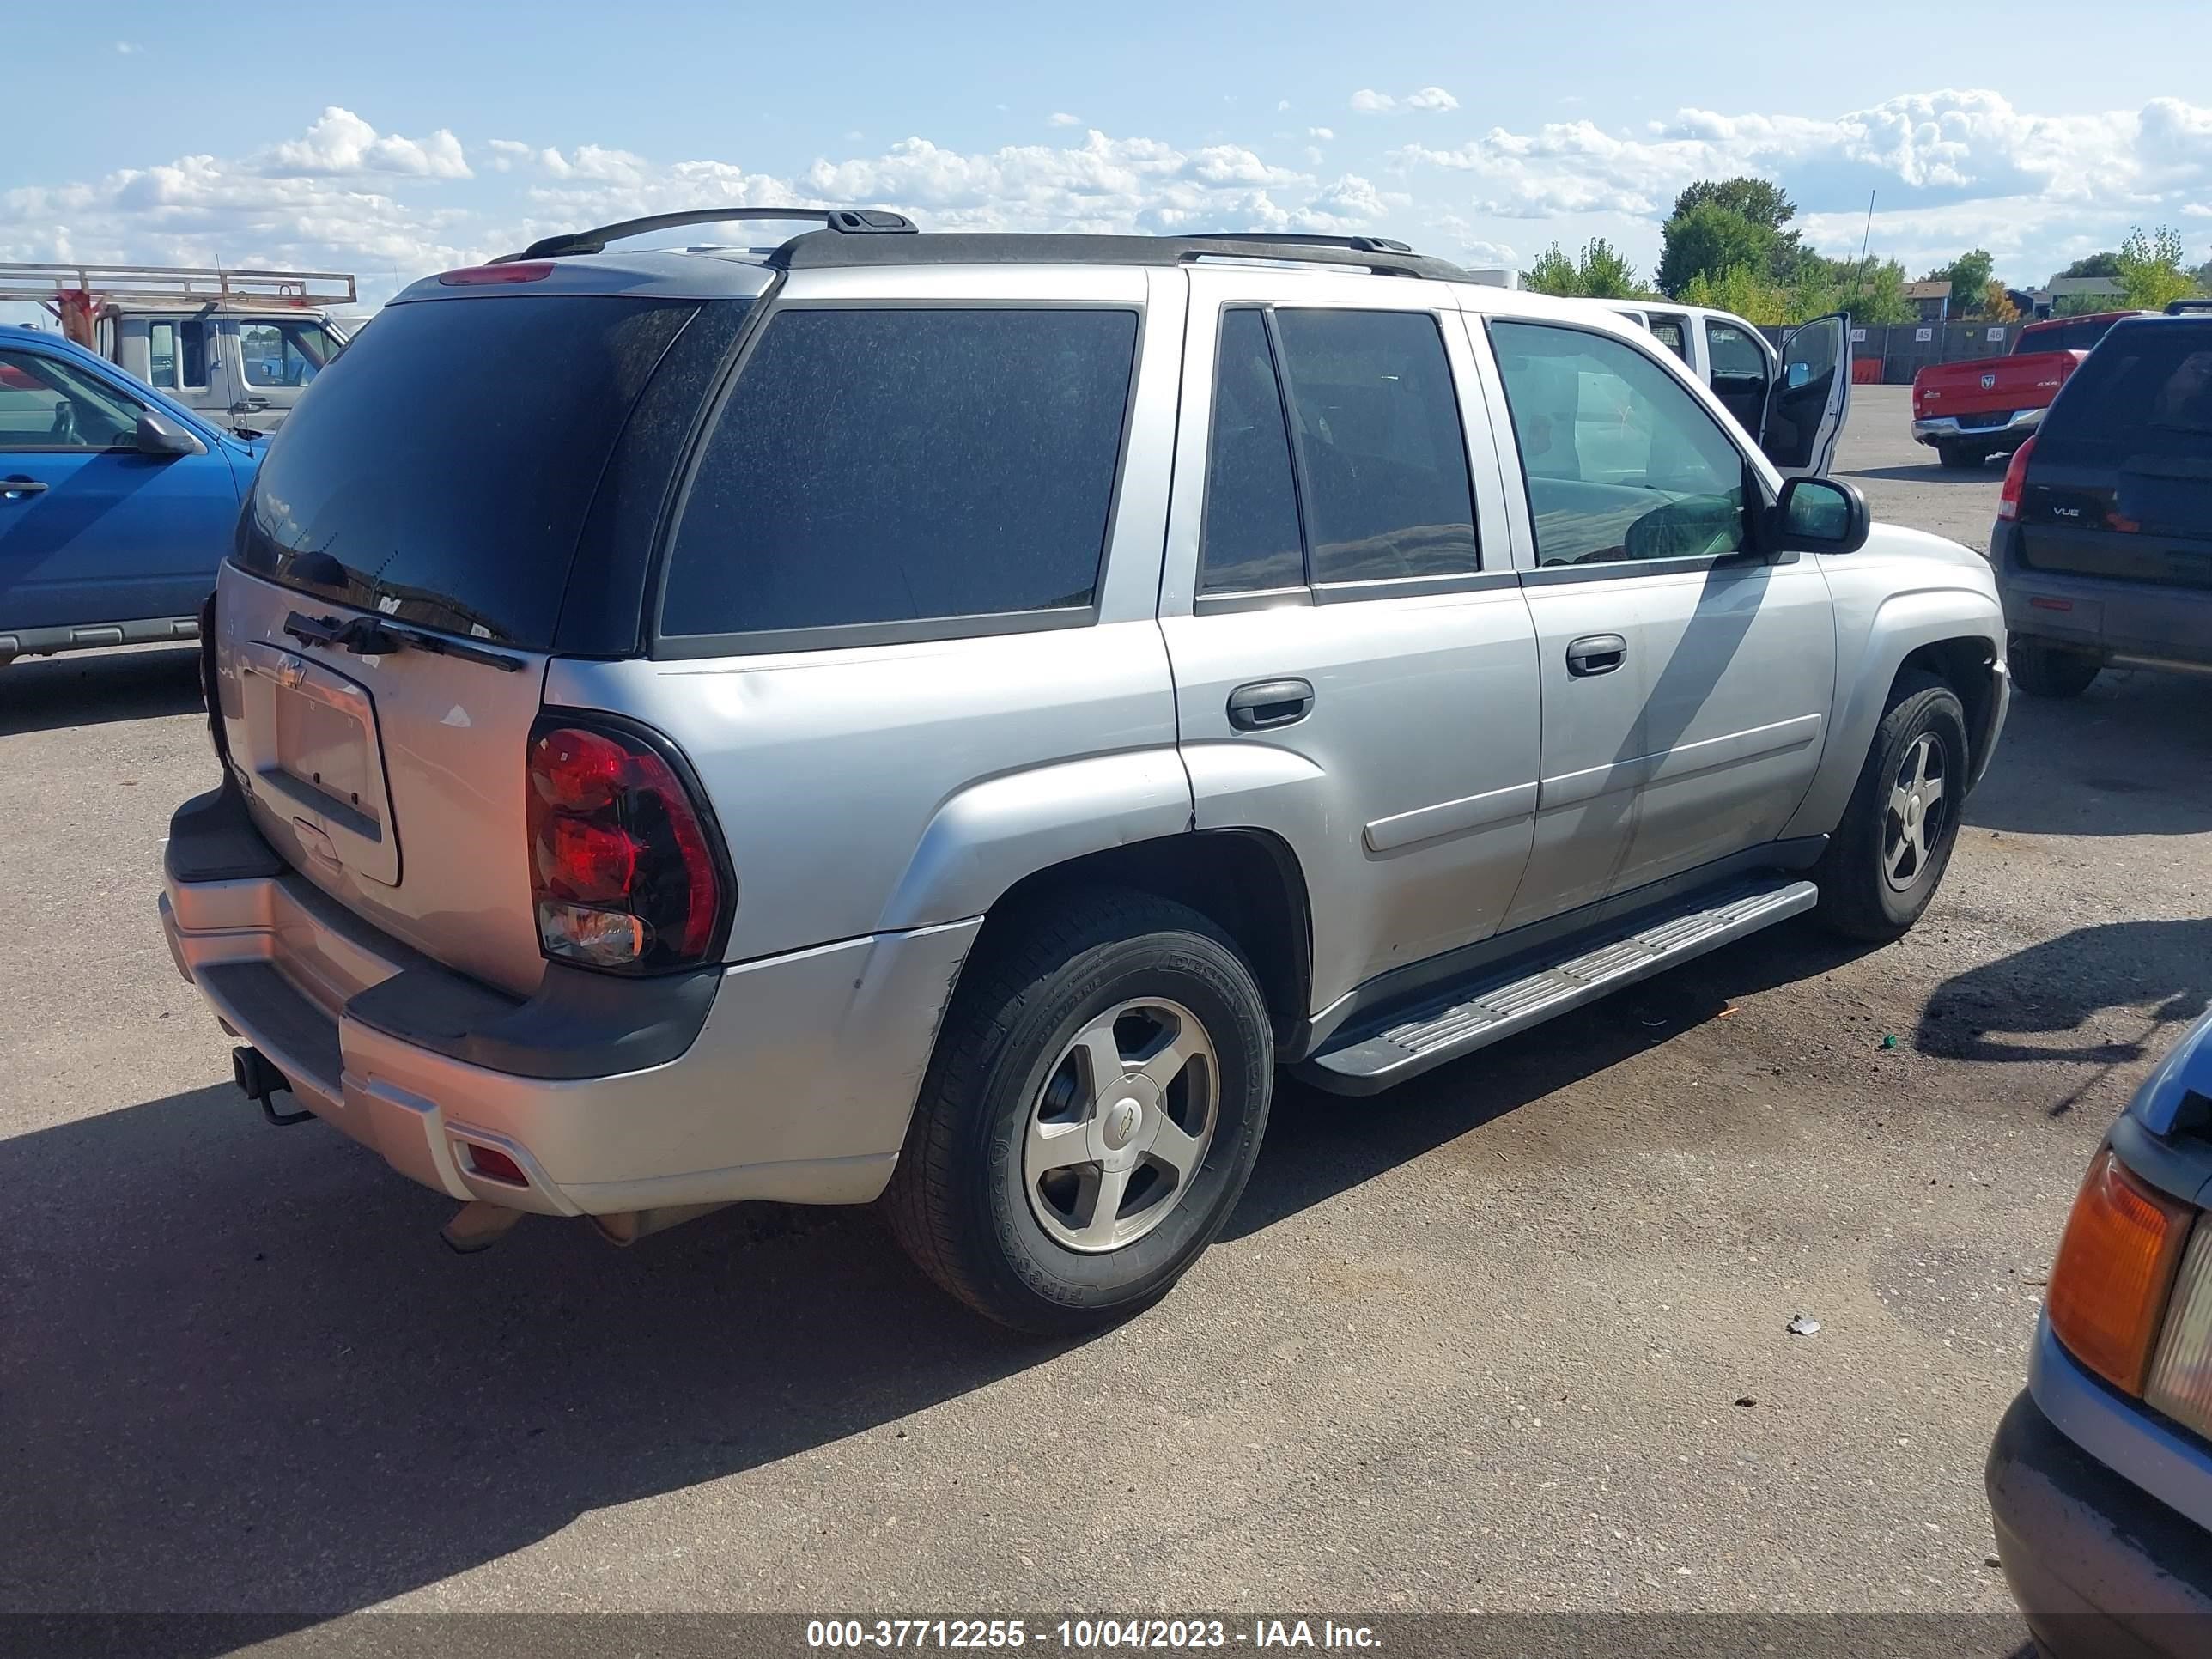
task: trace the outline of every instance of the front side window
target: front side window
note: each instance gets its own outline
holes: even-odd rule
[[[1480,568],[1468,465],[1450,371],[1436,319],[1426,313],[1285,308],[1274,313],[1302,488],[1311,577],[1316,583],[1444,577],[1472,573]]]
[[[1624,340],[1572,327],[1498,320],[1490,325],[1527,485],[1540,565],[1549,567],[1729,554],[1747,545],[1746,460],[1703,405],[1660,364]]]
[[[1650,321],[1650,329],[1654,337],[1674,353],[1677,357],[1686,362],[1690,357],[1683,319],[1679,317],[1654,315]]]
[[[1744,331],[1730,324],[1712,321],[1708,323],[1707,339],[1714,376],[1764,380],[1767,374],[1766,357],[1759,347]]]
[[[242,324],[238,331],[246,383],[258,387],[301,387],[310,383],[334,353],[333,342],[319,324],[298,322]]]
[[[140,406],[94,375],[61,360],[27,352],[0,350],[0,450],[97,451],[132,447]]]
[[[1105,545],[1134,362],[1139,317],[1121,308],[790,309],[769,323],[740,373],[703,451],[671,550],[660,624],[663,635],[696,636],[919,623],[1025,612],[1078,612],[1093,604]]]

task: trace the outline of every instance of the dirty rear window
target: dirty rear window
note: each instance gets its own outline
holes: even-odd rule
[[[2058,458],[2116,460],[2153,454],[2195,460],[2200,471],[2212,477],[2212,324],[2160,320],[2131,325],[2100,345],[2067,382],[2044,425],[2035,454],[2047,461]]]
[[[639,394],[669,345],[699,308],[696,303],[570,295],[424,301],[389,307],[364,336],[322,369],[272,441],[240,530],[237,560],[245,568],[308,592],[430,627],[538,650],[550,647],[579,535],[611,452]]]

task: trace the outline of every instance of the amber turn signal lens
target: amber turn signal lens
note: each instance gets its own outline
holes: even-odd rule
[[[2084,1365],[2130,1395],[2139,1395],[2193,1213],[2191,1207],[2148,1188],[2105,1151],[2094,1161],[2069,1216],[2049,1287],[2047,1313],[2059,1340]]]

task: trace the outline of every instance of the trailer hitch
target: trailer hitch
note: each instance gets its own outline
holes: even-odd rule
[[[307,1121],[315,1115],[306,1109],[288,1113],[276,1110],[271,1100],[275,1092],[291,1092],[288,1078],[255,1048],[240,1047],[233,1049],[234,1079],[240,1091],[258,1103],[269,1123],[282,1127]]]

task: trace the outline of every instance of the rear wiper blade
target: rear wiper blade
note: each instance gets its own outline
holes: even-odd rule
[[[313,617],[295,611],[288,615],[282,631],[308,644],[332,647],[359,655],[380,655],[407,647],[481,664],[507,672],[520,672],[526,664],[520,658],[370,617],[355,617],[342,623],[335,617]]]

